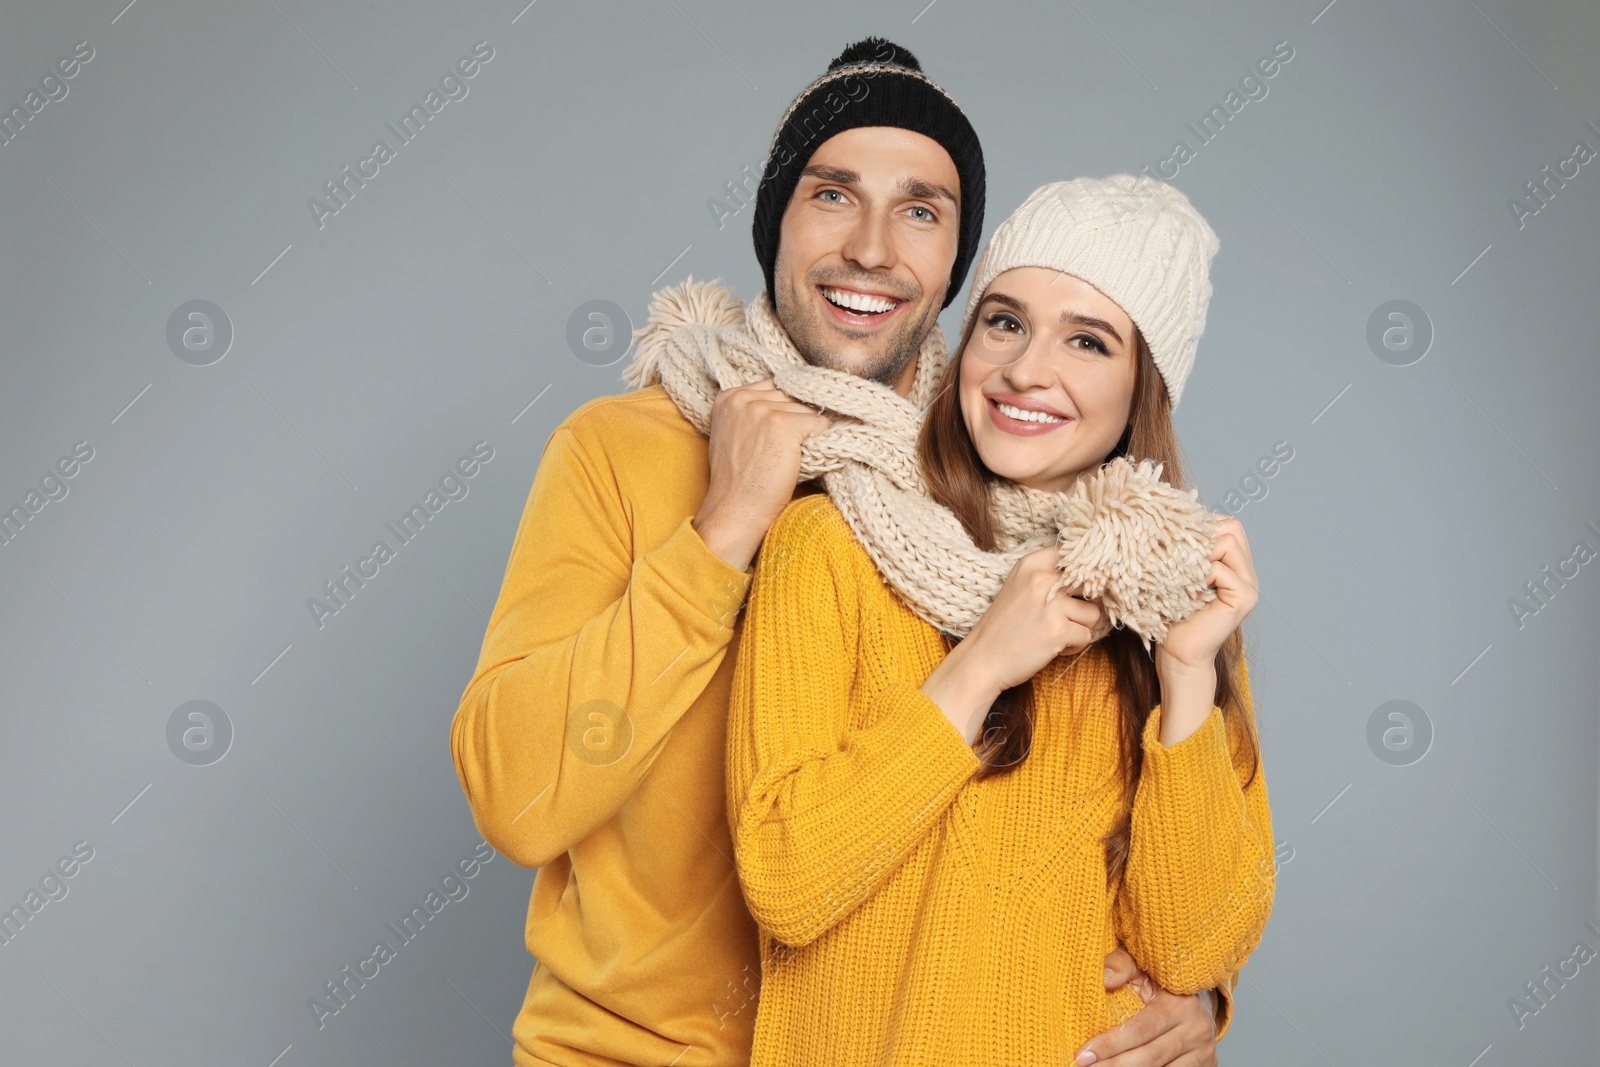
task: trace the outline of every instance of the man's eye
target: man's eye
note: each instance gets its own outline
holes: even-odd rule
[[[826,189],[821,191],[818,195],[823,197],[834,196],[841,198],[835,202],[842,202],[844,198],[843,194],[840,190],[832,189]]]
[[[936,217],[932,211],[926,207],[922,206],[914,206],[909,210],[922,213],[916,217],[924,221],[935,221]]]

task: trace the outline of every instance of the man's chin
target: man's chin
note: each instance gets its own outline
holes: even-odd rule
[[[914,355],[902,355],[915,352],[921,343],[910,335],[913,331],[902,328],[891,330],[857,330],[824,320],[812,336],[821,342],[814,363],[875,380],[885,381],[897,377]]]
[[[858,344],[841,344],[824,352],[805,354],[808,362],[813,365],[888,384],[905,368],[895,366],[896,357],[877,348],[863,348]]]
[[[802,357],[808,364],[850,374],[892,386],[913,358],[919,343],[910,343],[905,329],[853,329],[820,314],[808,313],[781,300],[778,310],[778,317]],[[900,354],[909,343],[910,351],[903,359]]]

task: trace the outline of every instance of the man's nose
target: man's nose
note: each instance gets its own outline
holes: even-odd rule
[[[841,251],[842,257],[868,270],[880,270],[895,266],[894,236],[890,222],[879,210],[868,208],[862,211],[855,225],[851,230]]]

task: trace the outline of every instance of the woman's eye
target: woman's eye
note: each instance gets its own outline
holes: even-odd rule
[[[1013,316],[1000,312],[990,314],[986,319],[984,324],[991,329],[996,328],[1011,331],[1021,331],[1021,324]]]
[[[1102,354],[1109,354],[1107,347],[1099,338],[1091,334],[1081,333],[1070,339],[1069,343],[1075,345],[1081,344],[1086,347]]]

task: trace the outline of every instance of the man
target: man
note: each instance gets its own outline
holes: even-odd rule
[[[526,921],[526,944],[538,961],[512,1033],[517,1065],[734,1065],[748,1062],[761,978],[756,934],[734,869],[725,802],[724,759],[729,692],[742,606],[765,529],[798,491],[801,441],[829,421],[766,381],[722,392],[714,403],[709,442],[684,418],[659,385],[585,403],[551,433],[537,470],[475,672],[451,725],[452,755],[478,827],[494,847],[520,865],[539,868]],[[958,107],[905,50],[873,37],[848,48],[790,107],[773,138],[753,213],[755,246],[781,326],[808,362],[871,378],[909,395],[938,313],[957,295],[981,237],[985,174],[978,139]],[[1091,1043],[1079,1060],[1114,1067],[1214,1064],[1214,1036],[1231,1018],[1226,988],[1213,1015],[1203,999],[1156,992],[1136,1018]],[[1132,960],[1119,950],[1106,959],[1108,988],[1133,977]]]

